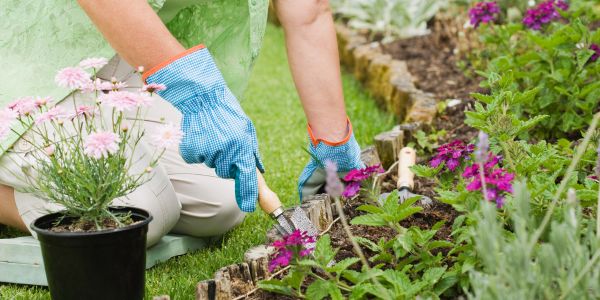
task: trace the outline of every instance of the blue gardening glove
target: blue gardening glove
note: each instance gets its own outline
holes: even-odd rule
[[[323,140],[319,140],[315,138],[309,124],[308,128],[309,138],[309,143],[308,150],[311,156],[311,159],[303,171],[299,179],[298,190],[301,200],[309,196],[322,192],[325,184],[326,174],[324,168],[325,161],[329,160],[336,163],[341,177],[350,170],[363,168],[364,164],[360,158],[361,150],[354,136],[351,123],[348,119],[348,133],[344,140],[340,142],[334,143]]]
[[[257,168],[264,173],[264,169],[260,159],[255,129],[251,121],[243,111],[237,100],[228,87],[208,50],[201,44],[156,67],[143,74],[146,82],[166,85],[167,89],[157,93],[182,112],[181,130],[185,133],[180,146],[180,154],[187,163],[203,163],[214,169],[220,178],[235,178],[235,191],[237,204],[242,211],[251,212],[255,210],[258,195]]]

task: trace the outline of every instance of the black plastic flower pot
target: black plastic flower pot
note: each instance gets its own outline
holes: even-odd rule
[[[51,296],[53,300],[92,299],[130,300],[143,299],[145,291],[146,236],[149,223],[153,217],[146,211],[138,208],[124,207],[111,208],[111,212],[130,212],[134,224],[118,229],[93,232],[75,232],[59,233],[48,230],[63,216],[60,212],[43,216],[34,221],[31,225],[32,229],[37,233],[41,247],[47,280]],[[64,218],[59,222],[63,224],[69,222],[69,218]]]

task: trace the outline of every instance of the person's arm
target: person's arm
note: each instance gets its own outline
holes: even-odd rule
[[[334,142],[342,141],[347,134],[347,118],[344,103],[340,71],[338,48],[332,14],[327,0],[276,0],[275,5],[278,17],[284,29],[289,63],[292,73],[307,119],[316,138]]]
[[[143,66],[145,70],[142,78],[145,82],[166,85],[166,90],[156,92],[161,98],[175,106],[182,114],[181,125],[184,135],[179,147],[182,158],[189,164],[202,163],[213,169],[219,177],[235,179],[235,190],[237,203],[241,210],[247,212],[254,211],[258,197],[258,182],[257,169],[264,173],[264,168],[260,159],[255,128],[240,106],[235,96],[228,87],[210,52],[201,44],[186,50],[171,34],[145,0],[78,0],[81,6],[114,49],[132,66]]]
[[[185,51],[184,47],[175,39],[157,15],[152,9],[146,0],[78,0],[79,4],[113,48],[133,67],[143,66],[147,70]]]

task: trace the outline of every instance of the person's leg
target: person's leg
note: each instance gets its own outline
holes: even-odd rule
[[[2,224],[19,229],[20,230],[26,232],[28,231],[27,226],[23,221],[20,215],[15,201],[14,190],[12,187],[0,184],[0,224]]]

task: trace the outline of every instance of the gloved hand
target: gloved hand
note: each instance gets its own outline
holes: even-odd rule
[[[360,159],[361,150],[354,136],[351,123],[348,119],[348,134],[341,142],[331,142],[315,138],[309,124],[308,128],[309,138],[309,144],[308,148],[311,155],[311,159],[304,169],[299,179],[298,190],[301,200],[308,196],[322,192],[325,184],[326,174],[324,168],[325,161],[329,160],[336,163],[341,177],[350,170],[363,168],[364,164]]]
[[[147,83],[165,84],[167,88],[157,93],[183,113],[181,128],[184,134],[180,147],[180,154],[187,163],[203,163],[212,168],[216,168],[216,173],[220,178],[235,178],[235,191],[237,204],[243,212],[253,212],[258,198],[257,176],[256,167],[263,173],[264,169],[260,159],[255,129],[251,121],[243,111],[236,98],[227,86],[210,53],[203,45],[199,45],[146,72],[143,77]]]

